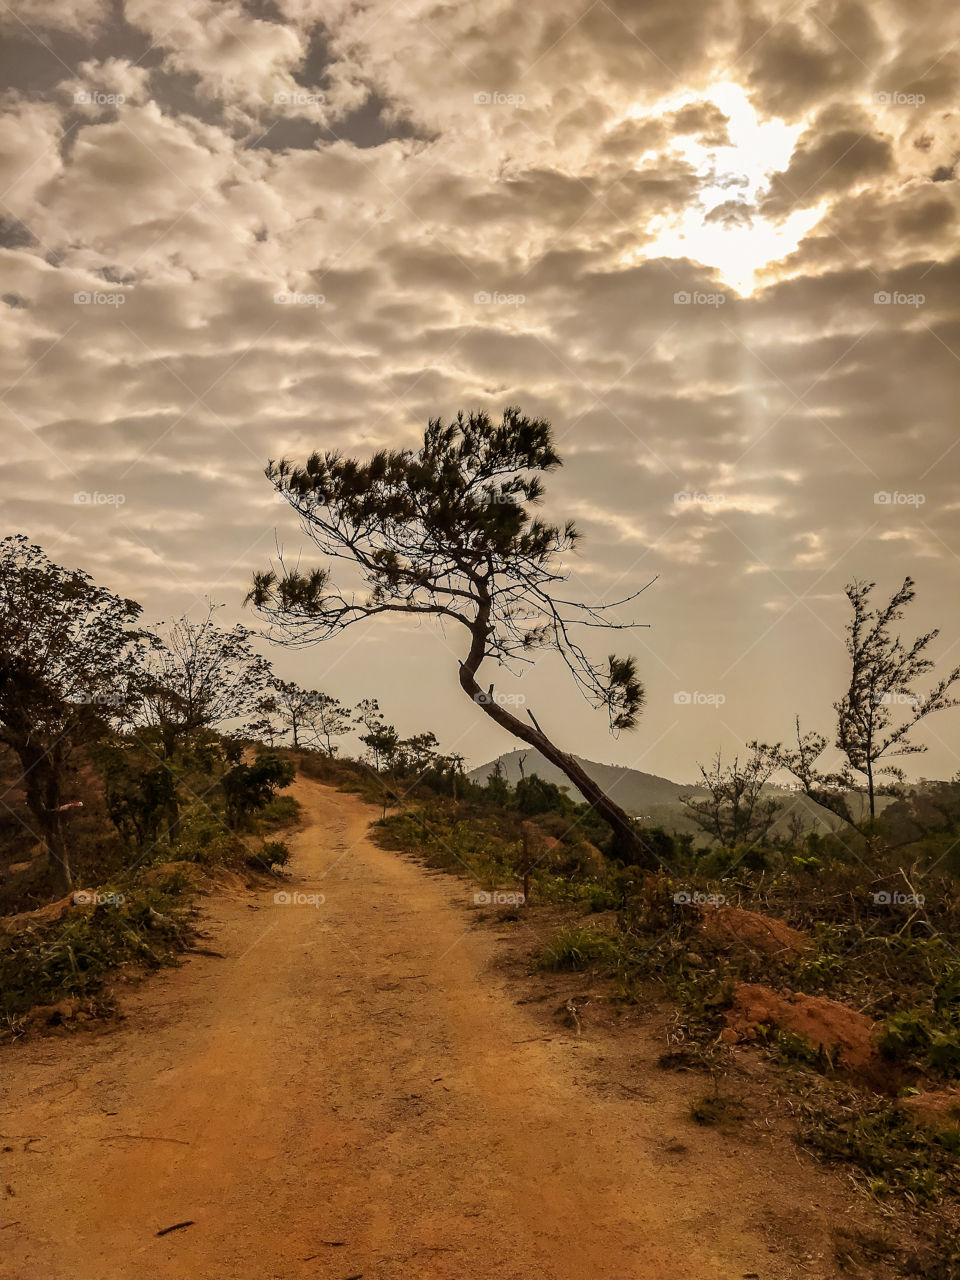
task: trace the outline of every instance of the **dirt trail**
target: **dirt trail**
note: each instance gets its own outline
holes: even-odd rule
[[[364,835],[373,811],[356,798],[304,780],[295,785],[309,824],[293,838],[291,894],[324,894],[325,904],[274,904],[270,895],[215,898],[207,905],[218,948],[228,959],[200,958],[142,984],[126,1003],[128,1019],[110,1034],[11,1045],[4,1054],[5,1207],[0,1273],[15,1280],[402,1280],[740,1280],[833,1275],[827,1261],[791,1260],[799,1245],[778,1240],[776,1221],[826,1227],[810,1200],[829,1184],[797,1161],[772,1167],[768,1153],[738,1157],[686,1119],[683,1098],[659,1104],[647,1107],[582,1087],[583,1043],[567,1032],[552,1032],[516,1003],[489,967],[495,944],[487,932],[470,929],[469,887],[376,847]],[[157,1238],[156,1231],[190,1219],[193,1225]]]

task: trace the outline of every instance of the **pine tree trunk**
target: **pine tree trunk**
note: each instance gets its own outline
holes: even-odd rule
[[[541,730],[520,720],[495,701],[478,683],[467,662],[460,666],[460,686],[489,717],[513,735],[537,750],[566,776],[601,818],[610,826],[613,833],[612,855],[627,865],[634,864],[653,870],[660,868],[661,862],[642,839],[629,815],[606,794],[572,756],[558,748]]]

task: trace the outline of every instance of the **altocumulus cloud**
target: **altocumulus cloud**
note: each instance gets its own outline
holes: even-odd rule
[[[0,157],[5,521],[159,613],[191,607],[205,591],[237,607],[251,567],[299,536],[290,515],[272,503],[260,470],[267,456],[412,443],[428,416],[513,402],[552,418],[568,465],[550,486],[555,511],[576,513],[590,539],[572,574],[584,595],[621,594],[659,572],[659,584],[643,597],[639,652],[651,699],[641,735],[614,745],[570,696],[566,736],[586,753],[687,776],[703,749],[700,720],[675,715],[669,689],[724,688],[724,741],[784,733],[800,699],[827,713],[838,676],[843,583],[856,574],[891,585],[909,571],[947,646],[957,633],[960,510],[955,495],[960,454],[952,412],[960,360],[957,253],[957,14],[948,5],[840,0],[797,7],[681,0],[591,5],[453,4],[301,0],[128,2],[19,0],[4,12],[6,93]],[[386,654],[412,690],[430,662],[456,666],[444,640],[401,628],[280,664],[347,697],[388,692],[376,673]],[[391,694],[390,717],[458,739],[476,760],[499,747],[441,686],[427,713],[413,694]],[[954,773],[957,759],[933,737],[925,771]],[[531,699],[552,697],[558,674],[547,667],[533,675]],[[744,146],[745,115],[756,139],[771,125],[769,156]],[[877,493],[923,494],[923,503],[874,500]],[[124,499],[77,505],[78,491]]]

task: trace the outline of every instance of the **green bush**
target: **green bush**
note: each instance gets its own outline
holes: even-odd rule
[[[599,884],[590,884],[583,889],[583,897],[591,912],[597,913],[612,910],[617,910],[621,907],[623,899],[615,890]]]
[[[193,861],[205,866],[225,864],[238,861],[243,851],[243,846],[237,837],[216,813],[203,808],[190,811],[182,820],[170,852],[171,859]]]
[[[270,871],[275,867],[284,867],[289,860],[291,853],[286,843],[282,841],[265,841],[260,849],[249,854],[246,860],[248,865],[257,869]]]
[[[259,812],[260,822],[269,827],[276,827],[292,825],[300,819],[302,808],[301,804],[295,797],[285,794],[281,794],[276,796],[265,805]]]
[[[891,1061],[911,1061],[928,1066],[944,1076],[950,1077],[960,1074],[960,1027],[945,1018],[934,1009],[914,1008],[891,1015],[886,1021],[879,1043],[880,1052]]]

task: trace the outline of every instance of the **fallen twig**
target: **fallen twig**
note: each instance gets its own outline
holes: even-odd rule
[[[614,1082],[618,1087],[632,1093],[637,1095],[646,1100],[652,1100],[652,1095],[648,1092],[638,1088],[630,1086],[621,1082]]]
[[[112,1140],[118,1138],[152,1141],[156,1141],[172,1143],[183,1145],[190,1145],[190,1141],[167,1137],[122,1133],[124,1134],[106,1135],[99,1140],[103,1141]]]

